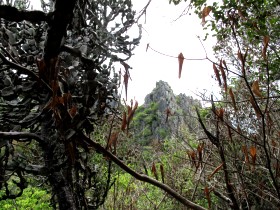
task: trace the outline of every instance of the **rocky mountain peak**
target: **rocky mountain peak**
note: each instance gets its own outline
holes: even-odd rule
[[[168,83],[164,81],[157,81],[155,89],[145,97],[145,101],[143,105],[139,107],[135,114],[133,124],[133,128],[136,134],[137,139],[143,139],[146,143],[152,140],[162,140],[166,138],[172,137],[176,137],[180,130],[184,129],[189,131],[196,127],[197,123],[194,117],[195,115],[195,106],[202,107],[199,101],[191,97],[184,94],[175,95],[172,89]]]
[[[145,98],[144,106],[147,107],[152,103],[158,103],[158,111],[163,112],[168,108],[171,109],[175,103],[176,99],[175,94],[174,94],[172,89],[168,83],[161,80],[157,82],[156,81],[156,86],[151,93],[148,94]]]

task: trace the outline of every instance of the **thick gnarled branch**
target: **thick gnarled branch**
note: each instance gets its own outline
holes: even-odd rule
[[[73,11],[76,4],[76,0],[61,0],[55,2],[55,11],[53,12],[52,19],[50,26],[47,32],[47,36],[45,45],[44,56],[45,61],[48,63],[49,60],[58,56],[60,52],[61,46],[63,46],[64,39],[66,35],[66,31],[68,26],[72,20],[73,15]]]
[[[43,144],[46,142],[38,135],[33,133],[25,132],[0,132],[0,139],[3,139],[0,142],[1,142],[6,139],[15,139],[19,141],[21,140],[19,139],[28,139],[32,140],[32,139],[36,141],[41,144]]]
[[[3,18],[9,21],[12,21],[19,22],[24,20],[32,22],[39,22],[44,21],[49,22],[50,18],[50,15],[45,13],[41,11],[30,11],[18,10],[17,8],[7,5],[1,5],[0,8],[0,18]]]

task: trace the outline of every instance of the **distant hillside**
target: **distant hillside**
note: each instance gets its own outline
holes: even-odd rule
[[[135,136],[143,144],[149,144],[153,140],[163,140],[167,138],[174,137],[178,137],[179,133],[183,131],[194,133],[198,126],[197,120],[194,118],[196,115],[195,110],[195,106],[201,107],[200,101],[193,98],[184,94],[175,95],[169,84],[163,81],[156,82],[156,86],[151,93],[146,96],[144,104],[138,108],[135,114],[131,127],[131,131],[133,131]]]

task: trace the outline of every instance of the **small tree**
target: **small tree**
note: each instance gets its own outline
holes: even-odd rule
[[[279,60],[278,50],[279,36],[279,2],[275,1],[224,1],[220,3],[215,2],[211,4],[206,1],[195,1],[190,3],[202,19],[202,24],[206,28],[211,28],[217,40],[214,50],[218,62],[212,61],[207,57],[212,63],[215,77],[221,89],[222,100],[216,101],[212,98],[202,98],[211,103],[208,117],[205,118],[197,111],[199,121],[207,139],[202,150],[203,156],[199,156],[199,152],[194,154],[194,166],[204,174],[203,178],[198,180],[206,185],[204,190],[210,207],[211,203],[210,194],[213,194],[219,198],[218,206],[222,208],[226,206],[232,209],[278,209],[280,204],[279,177],[279,129],[278,125],[279,113],[279,88],[278,84],[279,74],[278,68]]]

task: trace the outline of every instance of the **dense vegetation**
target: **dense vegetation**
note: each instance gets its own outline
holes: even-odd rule
[[[139,25],[139,37],[131,38],[125,33],[132,27],[138,27],[136,23],[147,7],[136,17],[131,1],[113,1],[57,0],[42,4],[42,11],[28,11],[28,1],[0,1],[1,35],[0,58],[0,139],[0,184],[1,208],[64,209],[201,209],[280,209],[279,91],[279,1],[247,0],[224,0],[219,3],[205,0],[193,1],[168,1],[175,4],[185,4],[199,16],[205,29],[211,30],[217,41],[213,49],[216,59],[212,60],[206,55],[220,90],[219,97],[201,95],[201,100],[207,101],[210,107],[202,108],[196,105],[196,115],[192,116],[201,127],[190,132],[190,127],[176,130],[176,135],[169,134],[174,130],[158,130],[156,141],[146,141],[153,132],[150,128],[158,120],[160,104],[155,102],[146,107],[138,107],[138,103],[133,101],[129,104],[121,104],[117,90],[122,80],[127,91],[130,67],[127,63],[140,39],[141,29]],[[165,108],[166,123],[173,114],[186,115],[183,109],[172,110]],[[180,72],[185,58],[181,52],[178,57]],[[116,72],[114,68],[116,62],[123,66],[123,72]],[[143,127],[140,133],[133,133],[133,125]]]

